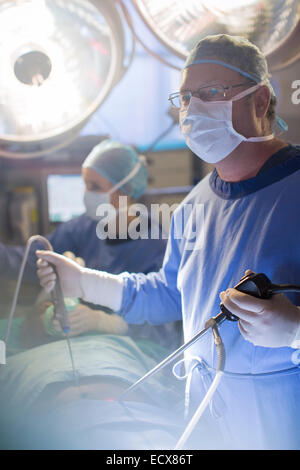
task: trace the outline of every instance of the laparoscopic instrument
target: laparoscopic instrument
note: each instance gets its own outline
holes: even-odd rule
[[[68,348],[74,379],[77,387],[79,384],[78,375],[75,367],[69,335],[70,331],[68,312],[66,308],[60,282],[55,267],[51,265],[56,275],[55,285],[51,293],[51,297],[53,305],[54,316],[58,321],[65,336]],[[8,318],[8,322],[6,330],[5,339],[3,343],[5,348],[8,343],[11,327],[16,307],[23,276],[29,252],[33,242],[42,242],[48,250],[53,251],[53,247],[46,238],[39,235],[34,235],[28,239],[25,251],[19,273],[10,313]],[[5,364],[5,361],[1,362]]]
[[[218,326],[226,320],[238,322],[239,318],[233,314],[221,302],[220,307],[220,313],[207,321],[203,329],[147,373],[127,389],[119,396],[119,401],[125,398],[128,394],[170,363],[200,339],[211,329],[213,334],[214,340],[218,355],[218,359],[215,377],[210,386],[204,398],[198,407],[176,445],[175,449],[180,449],[184,448],[185,443],[195,428],[199,420],[213,396],[219,384],[225,368],[225,349],[221,337],[219,333]],[[265,274],[261,273],[252,273],[243,277],[234,288],[241,292],[263,299],[269,299],[272,295],[287,292],[300,292],[300,286],[289,284],[276,285],[271,282]]]

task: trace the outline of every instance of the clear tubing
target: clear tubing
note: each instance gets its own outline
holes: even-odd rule
[[[222,377],[223,373],[222,371],[218,371],[215,376],[213,381],[210,386],[204,398],[198,407],[196,411],[187,426],[179,440],[173,450],[182,450],[184,447],[187,440],[190,436],[197,424],[205,410],[209,404],[219,384]]]
[[[179,450],[183,449],[185,445],[187,440],[191,434],[194,430],[202,415],[209,404],[216,390],[219,385],[221,379],[224,372],[225,364],[225,350],[224,345],[220,336],[217,325],[216,318],[211,318],[206,322],[205,327],[212,329],[214,340],[218,355],[217,371],[213,381],[208,390],[204,398],[198,407],[177,443],[174,450]]]

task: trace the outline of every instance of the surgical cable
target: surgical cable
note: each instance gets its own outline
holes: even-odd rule
[[[176,445],[175,444],[174,450],[180,450],[184,449],[186,442],[195,428],[204,412],[212,398],[219,384],[222,377],[223,373],[222,371],[217,371],[215,376],[204,398],[197,409]]]
[[[198,423],[205,410],[209,404],[212,399],[214,394],[218,387],[224,372],[225,364],[225,350],[224,345],[220,336],[218,329],[217,324],[214,318],[210,318],[207,322],[205,326],[211,328],[213,333],[214,340],[218,355],[218,359],[215,376],[208,390],[199,406],[189,422],[173,450],[181,450],[185,447],[186,442],[194,430]]]
[[[44,244],[48,250],[53,251],[53,248],[51,244],[48,239],[39,235],[34,235],[28,239],[25,250],[18,277],[17,282],[16,288],[14,294],[12,305],[8,319],[4,343],[7,344],[9,338],[12,322],[14,315],[21,285],[27,260],[31,246],[33,242],[38,241]],[[79,379],[76,370],[70,342],[69,333],[69,327],[65,324],[66,325],[61,325],[65,335],[67,343],[73,373],[76,386],[79,387]],[[53,303],[61,307],[64,305],[63,296],[60,287],[59,282],[57,276],[56,292],[52,294]]]

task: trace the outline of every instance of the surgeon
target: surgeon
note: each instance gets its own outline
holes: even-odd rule
[[[55,264],[65,292],[93,302],[102,301],[128,322],[139,323],[146,320],[153,324],[183,318],[185,342],[202,329],[209,318],[219,313],[219,294],[236,285],[247,269],[264,273],[275,283],[299,283],[300,275],[299,240],[300,205],[295,203],[300,198],[300,150],[275,134],[279,128],[284,131],[285,125],[276,114],[276,96],[271,84],[265,58],[257,47],[244,38],[221,34],[207,37],[199,41],[189,55],[183,69],[180,91],[169,96],[172,103],[179,108],[181,130],[189,147],[198,157],[214,166],[213,171],[202,180],[185,199],[173,215],[171,231],[162,268],[158,273],[144,274],[124,273],[117,275],[83,268],[59,255],[43,251],[38,252],[38,274],[42,284],[48,291],[53,288],[55,276],[49,262]],[[292,337],[278,347],[256,346],[244,338],[237,323],[226,321],[219,327],[226,351],[225,372],[211,404],[212,420],[216,420],[228,449],[300,449],[300,406],[299,397],[300,369],[293,359],[294,345]],[[217,361],[212,335],[206,335],[189,349],[185,356],[189,379],[190,411],[199,405],[205,395],[208,383],[214,376]],[[288,296],[294,306],[300,305],[300,295],[295,293]]]
[[[151,218],[142,225],[147,232],[134,239],[127,230],[136,217],[128,214],[131,206],[140,198],[147,188],[148,172],[144,161],[131,146],[107,139],[98,144],[85,159],[82,166],[82,175],[86,187],[84,197],[86,211],[83,215],[61,224],[47,237],[56,252],[63,253],[88,268],[99,269],[116,274],[126,271],[146,273],[159,270],[161,266],[166,246],[166,238],[159,227],[159,238],[151,239]],[[70,317],[71,335],[74,336],[92,331],[98,331],[104,333],[126,334],[153,339],[166,345],[172,340],[165,333],[172,333],[164,327],[150,328],[146,325],[138,328],[132,326],[129,331],[125,321],[115,315],[108,315],[100,308],[86,304],[80,303]],[[0,243],[0,255],[1,277],[16,278],[25,252],[25,247],[6,246]],[[45,340],[43,332],[37,327],[35,318],[27,317],[24,326],[27,346]],[[36,280],[36,260],[35,249],[41,245],[33,244],[26,267],[25,279]],[[109,216],[105,217],[106,211],[101,215],[101,206],[110,209]],[[134,233],[139,234],[138,226]],[[100,216],[96,214],[100,209]],[[122,233],[118,233],[121,226]],[[59,329],[58,323],[55,328]]]

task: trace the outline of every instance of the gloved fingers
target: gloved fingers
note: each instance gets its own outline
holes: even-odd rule
[[[250,327],[249,323],[243,320],[238,322],[238,326],[240,331],[243,336],[247,336],[247,335],[249,332],[249,325]]]
[[[38,276],[41,277],[39,276],[43,277],[49,274],[53,274],[55,275],[53,268],[47,263],[48,264],[44,267],[45,266],[39,266],[37,272]]]
[[[37,264],[38,268],[37,271],[37,275],[39,279],[41,285],[45,290],[49,294],[53,288],[54,288],[56,280],[56,275],[53,269],[53,267],[48,264],[48,262],[42,259],[38,259]]]
[[[76,257],[75,260],[76,263],[83,267],[85,267],[85,263],[84,259],[80,257]]]
[[[70,324],[75,325],[84,325],[88,324],[90,318],[90,314],[84,310],[77,310],[77,309],[71,312],[70,311],[69,318]]]
[[[87,330],[86,325],[83,324],[79,322],[79,323],[74,324],[70,322],[69,324],[70,328],[70,336],[77,336],[83,333],[87,332],[88,328]]]
[[[57,253],[55,253],[51,251],[40,250],[36,250],[36,253],[37,257],[50,263],[56,266],[57,265],[59,265],[61,261],[65,259],[65,257]]]
[[[71,328],[83,327],[85,324],[85,323],[82,319],[78,318],[74,318],[70,316],[69,317],[69,324]]]
[[[70,336],[77,336],[82,333],[85,332],[84,327],[81,322],[75,322],[75,324],[69,316],[69,320],[68,322],[70,330],[69,335]],[[53,319],[53,325],[58,332],[62,332],[62,329],[58,320],[57,319]]]
[[[66,251],[63,253],[63,257],[64,256],[75,261],[76,257],[74,253],[70,251]]]
[[[245,293],[239,291],[233,288],[228,288],[225,293],[227,299],[228,297],[232,303],[244,310],[253,312],[257,314],[263,313],[267,305],[268,300],[264,299],[260,299]]]
[[[71,313],[70,311],[70,315],[75,318],[76,317],[80,318],[81,317],[88,311],[89,311],[89,308],[86,306],[80,303],[79,303],[74,310],[73,309]]]
[[[53,273],[53,275],[40,278],[40,283],[43,288],[44,288],[47,293],[50,293],[54,287],[56,282],[56,277]],[[55,276],[54,280],[53,277],[53,276]]]
[[[44,285],[41,284],[44,289],[47,293],[49,293],[53,290],[55,286],[55,282],[53,281],[50,282]]]
[[[241,334],[247,341],[250,341],[251,339],[251,324],[243,320],[238,322],[238,327]]]
[[[70,251],[67,251],[63,253],[63,257],[64,256],[72,260],[78,264],[83,267],[85,267],[85,262],[83,258],[79,257],[77,257],[74,253]]]
[[[50,265],[49,264],[49,263],[43,259],[39,258],[37,259],[37,263],[36,263],[38,267],[44,268]]]
[[[58,272],[61,269],[71,269],[75,272],[81,272],[81,264],[68,257],[62,255],[51,251],[36,250],[36,254],[39,259],[37,262],[38,268],[45,268],[46,265],[43,262],[49,263],[57,268]]]
[[[44,273],[38,273],[38,278],[39,276],[40,283],[43,287],[50,282],[56,283],[56,275],[53,271],[52,273],[45,275],[42,274]]]
[[[220,297],[222,302],[227,309],[232,313],[238,317],[250,323],[257,317],[257,313],[250,310],[250,311],[243,308],[242,308],[234,302],[233,302],[231,297],[226,293],[225,292],[221,292]]]
[[[80,318],[81,314],[80,309],[79,311],[77,306],[75,309],[70,312],[69,313],[69,318],[73,319],[71,320],[74,321],[75,321],[76,318]]]

